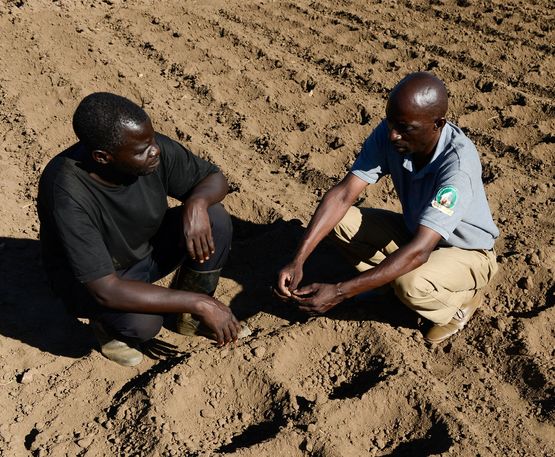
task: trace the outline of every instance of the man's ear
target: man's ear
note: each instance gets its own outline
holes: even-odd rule
[[[93,159],[93,160],[102,165],[106,165],[112,161],[112,154],[106,151],[97,149],[92,151],[91,155]]]
[[[436,129],[440,129],[444,127],[446,123],[446,120],[443,116],[442,118],[436,119],[435,123],[434,121],[435,127]]]

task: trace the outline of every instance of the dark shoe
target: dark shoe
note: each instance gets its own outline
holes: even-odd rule
[[[177,316],[176,327],[177,332],[182,335],[188,336],[192,336],[197,335],[200,327],[200,322],[196,319],[189,313],[182,313]]]
[[[91,326],[94,334],[98,341],[101,348],[101,353],[107,358],[123,366],[130,367],[138,365],[143,359],[143,354],[135,348],[131,347],[124,342],[111,337],[100,323],[96,321],[91,321]]]
[[[204,336],[208,338],[213,338],[213,332],[209,328],[202,324],[190,314],[186,313],[178,315],[176,326],[177,332],[186,336]],[[252,332],[245,322],[240,322],[241,328],[237,336],[238,340],[250,336]]]
[[[213,296],[219,280],[221,269],[210,271],[198,271],[182,266],[177,272],[172,283],[172,288],[180,290],[204,294]],[[183,335],[190,336],[199,335],[199,330],[200,322],[188,313],[183,313],[178,315],[176,325],[177,332]]]
[[[477,292],[473,298],[468,302],[462,305],[450,322],[444,325],[440,325],[436,324],[429,330],[425,336],[425,340],[430,343],[437,344],[442,342],[464,328],[475,312],[482,303],[483,299],[481,293]]]

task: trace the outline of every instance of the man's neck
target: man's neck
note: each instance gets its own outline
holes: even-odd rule
[[[431,148],[426,152],[418,154],[413,154],[413,162],[415,166],[417,171],[425,167],[432,159],[435,154],[438,143],[441,136],[442,129],[440,129],[436,139]]]

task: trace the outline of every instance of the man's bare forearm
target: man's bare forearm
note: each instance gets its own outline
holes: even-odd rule
[[[339,223],[362,190],[367,184],[349,173],[342,181],[327,192],[314,214],[301,241],[294,258],[294,262],[300,263],[304,263],[309,256],[324,237],[328,235],[335,226]]]
[[[113,274],[88,283],[86,287],[101,306],[128,312],[149,313],[178,313],[189,312],[195,314],[200,314],[203,300],[208,298],[201,294],[170,289],[145,282],[121,279]]]
[[[377,266],[361,274],[350,280],[340,283],[339,287],[345,298],[349,298],[363,292],[383,286],[426,263],[431,253],[441,238],[441,236],[431,229],[426,227],[420,226],[416,236],[413,240],[406,245],[401,247],[397,250],[388,256]]]

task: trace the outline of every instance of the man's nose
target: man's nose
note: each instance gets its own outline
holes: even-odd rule
[[[157,145],[152,147],[151,148],[149,152],[149,156],[153,158],[158,157],[160,154],[160,149]]]
[[[389,130],[389,138],[393,143],[393,141],[397,141],[401,139],[401,135],[393,128]]]

